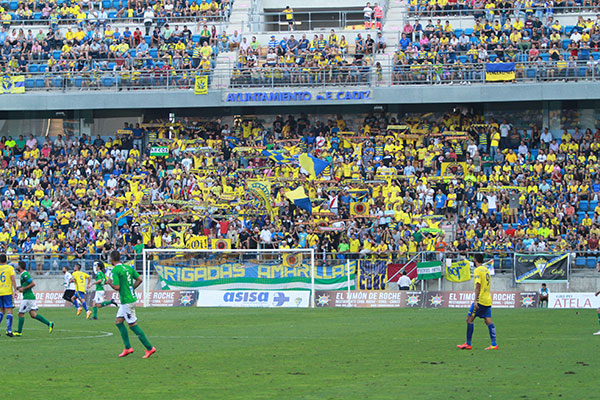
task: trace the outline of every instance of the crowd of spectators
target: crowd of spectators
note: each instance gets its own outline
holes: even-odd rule
[[[89,25],[106,27],[107,23],[120,21],[124,22],[143,23],[146,27],[146,35],[151,24],[163,25],[171,21],[188,22],[224,20],[230,16],[232,2],[228,0],[174,0],[154,1],[132,0],[103,0],[97,1],[83,0],[78,2],[66,0],[50,1],[4,1],[0,2],[0,23],[5,27],[16,25],[46,24],[54,29],[62,25],[84,26]]]
[[[253,35],[249,43],[244,37],[239,47],[237,64],[232,76],[232,86],[281,85],[300,85],[305,86],[326,84],[337,85],[346,85],[365,84],[371,81],[372,67],[381,69],[381,66],[373,63],[373,54],[385,53],[387,45],[381,32],[364,34],[359,33],[349,43],[344,33],[339,35],[332,29],[329,34],[314,34],[311,40],[306,34],[283,36],[278,40],[273,34],[266,45],[260,44]]]
[[[443,23],[439,18],[435,23],[429,19],[424,27],[418,19],[412,24],[408,23],[404,26],[398,48],[394,55],[393,81],[397,83],[432,82],[460,82],[485,81],[485,63],[494,62],[516,62],[515,72],[517,79],[524,78],[544,80],[583,78],[597,76],[599,72],[600,16],[593,20],[580,17],[577,25],[566,27],[550,16],[544,23],[536,16],[528,15],[525,20],[507,18],[503,23],[499,20],[489,20],[477,21],[473,29],[453,29],[449,21]]]
[[[21,29],[12,29],[10,35],[4,27],[0,28],[0,67],[4,74],[26,75],[25,87],[62,87],[67,86],[90,87],[113,86],[116,77],[121,85],[152,86],[163,85],[168,77],[171,85],[189,86],[194,74],[209,74],[214,67],[216,57],[219,53],[228,51],[242,39],[237,30],[231,36],[217,30],[215,26],[203,25],[196,35],[187,27],[165,25],[155,28],[152,36],[144,36],[139,27],[132,30],[127,26],[122,33],[118,27],[95,28],[91,26],[74,30],[70,27],[62,34],[51,30],[46,32],[40,29],[35,35],[30,28],[26,33]],[[102,81],[107,77],[113,76],[108,84]]]
[[[215,23],[216,16],[228,16],[231,1],[176,1],[152,2],[115,0],[109,1],[79,3],[62,1],[46,3],[32,2],[19,2],[17,11],[27,8],[31,20],[37,25],[45,25],[41,30],[23,24],[15,25],[14,2],[0,4],[0,68],[4,74],[29,74],[25,83],[27,88],[77,86],[81,88],[111,86],[116,82],[126,87],[130,85],[151,86],[162,85],[167,78],[173,78],[170,85],[189,86],[195,74],[208,74],[215,64],[215,58],[218,53],[229,51],[241,38],[237,31],[230,36]],[[115,24],[120,21],[132,21],[122,29]]]
[[[511,15],[524,17],[527,15],[537,15],[539,18],[551,16],[557,13],[582,12],[582,11],[595,12],[599,11],[599,5],[597,1],[591,0],[475,0],[409,0],[408,5],[408,11],[410,16],[441,16],[472,15],[476,18],[499,16],[504,18]]]
[[[116,248],[133,258],[145,248],[186,248],[194,241],[209,244],[211,238],[228,238],[234,248],[316,248],[322,258],[355,257],[387,257],[390,251],[408,255],[421,251],[480,251],[504,255],[514,252],[573,251],[597,251],[600,232],[600,165],[597,156],[600,145],[600,130],[576,128],[554,136],[537,125],[518,128],[509,122],[456,112],[444,114],[411,115],[311,116],[304,114],[261,121],[253,117],[236,119],[231,125],[220,120],[126,125],[110,138],[75,136],[36,139],[33,135],[1,138],[2,164],[0,171],[1,212],[0,253],[28,253],[37,270],[57,268],[65,260],[94,258]],[[310,178],[294,159],[306,151],[330,164],[318,178]],[[271,212],[245,188],[250,178],[271,182]],[[311,213],[290,203],[284,193],[303,185],[313,204]],[[262,155],[264,149],[280,152],[281,158]],[[357,203],[363,204],[360,214],[352,211]],[[169,151],[154,149],[165,145]]]

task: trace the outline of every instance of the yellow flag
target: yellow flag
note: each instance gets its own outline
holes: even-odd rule
[[[13,76],[5,75],[0,78],[0,94],[17,93],[25,93],[25,77],[21,75],[19,76]]]
[[[195,84],[194,91],[195,95],[204,95],[208,93],[208,76],[200,76],[198,74],[195,78]]]
[[[471,278],[470,265],[470,261],[465,260],[449,263],[449,259],[446,264],[445,276],[448,281],[455,282],[460,282],[469,281]]]

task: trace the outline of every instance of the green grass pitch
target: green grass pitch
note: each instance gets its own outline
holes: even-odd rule
[[[130,333],[135,353],[123,359],[117,358],[123,344],[113,323],[116,307],[100,309],[98,321],[86,321],[84,316],[77,318],[73,309],[41,309],[41,314],[56,322],[56,330],[51,336],[43,325],[27,316],[23,338],[0,337],[1,381],[0,393],[4,399],[191,399],[387,399],[400,398],[423,399],[584,399],[599,398],[597,382],[599,363],[600,338],[591,334],[599,328],[595,310],[516,310],[494,309],[500,351],[483,351],[489,344],[488,330],[481,320],[476,320],[473,351],[460,351],[455,346],[465,340],[465,309],[216,309],[180,308],[138,309],[139,323],[158,352],[149,360],[142,359],[144,346]],[[4,320],[0,329],[5,332]]]

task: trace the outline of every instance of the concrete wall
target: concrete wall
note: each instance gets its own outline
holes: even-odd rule
[[[367,87],[351,87],[319,89],[289,88],[285,90],[257,89],[210,89],[208,95],[194,95],[192,90],[146,90],[122,92],[109,91],[89,92],[72,91],[64,92],[32,92],[21,95],[0,95],[0,110],[5,112],[16,111],[31,111],[104,110],[189,109],[222,107],[291,106],[325,106],[370,104],[374,105],[397,104],[405,105],[428,104],[457,104],[502,102],[507,103],[530,101],[579,100],[600,100],[600,81],[567,83],[562,82],[501,84],[476,84],[469,86],[431,85],[423,86]],[[312,96],[310,101],[263,102],[259,101],[243,102],[226,102],[228,94],[267,92],[273,91],[290,92],[309,91]],[[369,91],[369,97],[365,99],[347,100],[336,100],[335,94],[340,91]],[[334,99],[317,100],[317,96],[325,96],[328,91],[334,94]]]

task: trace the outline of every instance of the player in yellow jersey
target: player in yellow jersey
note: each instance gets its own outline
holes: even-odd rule
[[[72,299],[74,304],[77,306],[77,317],[81,314],[83,308],[86,312],[86,319],[89,319],[92,313],[88,308],[85,300],[85,296],[87,284],[90,280],[90,276],[86,273],[81,270],[81,265],[75,265],[74,271],[72,275],[71,282],[75,282],[75,294]]]
[[[473,324],[475,317],[483,318],[488,328],[491,341],[491,345],[484,350],[497,350],[498,346],[496,340],[496,330],[491,318],[491,309],[492,305],[491,290],[491,279],[489,271],[487,267],[483,265],[483,253],[478,253],[474,255],[475,270],[474,274],[475,292],[475,300],[469,310],[467,318],[467,339],[466,343],[456,346],[460,349],[464,349],[468,350],[472,349],[471,341],[473,336],[474,324]]]
[[[6,313],[7,328],[6,335],[13,338],[12,327],[13,317],[12,313],[14,306],[14,299],[17,287],[16,282],[14,268],[7,264],[7,258],[5,254],[0,254],[0,324],[4,316]]]

